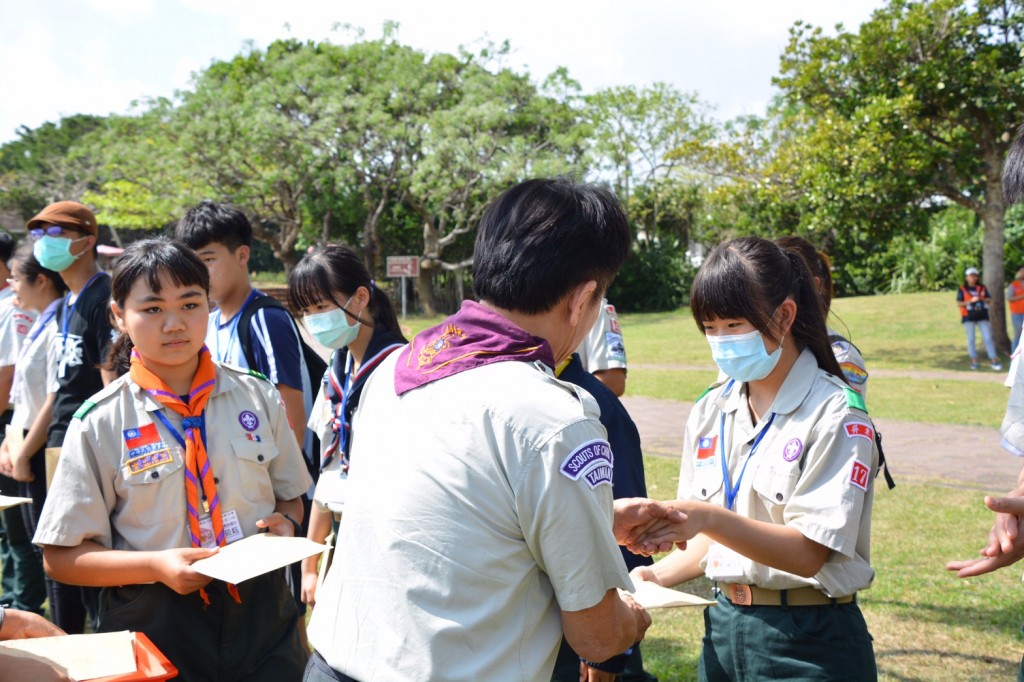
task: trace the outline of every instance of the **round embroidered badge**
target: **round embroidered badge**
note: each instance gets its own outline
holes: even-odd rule
[[[247,410],[240,413],[238,419],[243,428],[250,432],[256,430],[259,425],[259,418],[252,412]]]
[[[793,438],[785,444],[783,451],[783,457],[785,461],[790,462],[794,461],[802,454],[803,444],[801,440],[797,438]]]

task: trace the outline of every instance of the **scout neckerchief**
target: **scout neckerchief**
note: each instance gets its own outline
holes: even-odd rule
[[[357,372],[353,375],[351,354],[345,349],[338,350],[333,354],[326,378],[326,394],[331,403],[331,418],[330,423],[333,435],[331,442],[322,454],[320,466],[321,471],[329,465],[335,455],[340,456],[340,466],[343,474],[348,471],[349,461],[350,441],[349,437],[351,416],[358,403],[361,392],[366,380],[377,365],[393,352],[405,344],[401,339],[388,331],[375,329],[364,353],[364,361]]]
[[[735,500],[738,494],[747,465],[774,421],[776,414],[772,411],[767,422],[757,435],[744,461],[734,486],[731,482],[730,474],[726,460],[727,448],[725,442],[725,412],[723,409],[720,413],[720,455],[726,502],[726,508],[732,511],[735,504]],[[728,395],[736,381],[731,379],[722,394],[722,398]]]
[[[201,502],[204,510],[210,514],[215,541],[220,547],[226,544],[221,510],[213,472],[209,461],[205,443],[205,408],[216,384],[216,371],[208,348],[204,345],[199,353],[199,364],[188,395],[188,403],[167,387],[163,380],[145,367],[143,360],[136,350],[132,351],[130,365],[130,379],[162,405],[182,416],[184,435],[180,434],[159,410],[155,413],[185,450],[185,483],[190,540],[193,547],[201,547],[201,533],[199,507]],[[229,592],[236,602],[242,603],[236,586],[228,584]],[[209,598],[204,588],[199,593],[205,604],[209,605]],[[203,494],[201,498],[198,490],[201,484]]]
[[[465,301],[458,312],[439,325],[417,335],[408,347],[402,351],[396,366],[395,377],[396,394],[400,395],[425,384],[484,365],[505,361],[541,362],[553,369],[555,364],[552,351],[546,340],[530,334],[506,318],[473,301]]]

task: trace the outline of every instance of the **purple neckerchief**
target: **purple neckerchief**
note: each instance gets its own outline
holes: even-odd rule
[[[473,301],[465,301],[459,311],[439,325],[418,334],[408,346],[400,351],[395,373],[395,387],[397,395],[401,395],[417,387],[471,369],[496,362],[511,361],[531,362],[539,360],[554,368],[553,354],[547,341],[528,333],[504,317]]]

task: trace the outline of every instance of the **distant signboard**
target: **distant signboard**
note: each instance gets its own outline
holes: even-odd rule
[[[386,259],[386,266],[387,276],[392,278],[401,277],[417,277],[419,273],[419,256],[388,256]]]

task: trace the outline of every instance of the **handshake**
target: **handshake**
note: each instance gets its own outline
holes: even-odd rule
[[[688,522],[688,515],[676,507],[678,503],[673,501],[661,502],[645,498],[625,498],[615,500],[613,532],[618,543],[634,553],[649,556],[654,553],[670,551],[674,545],[684,550],[687,541],[699,531]]]

